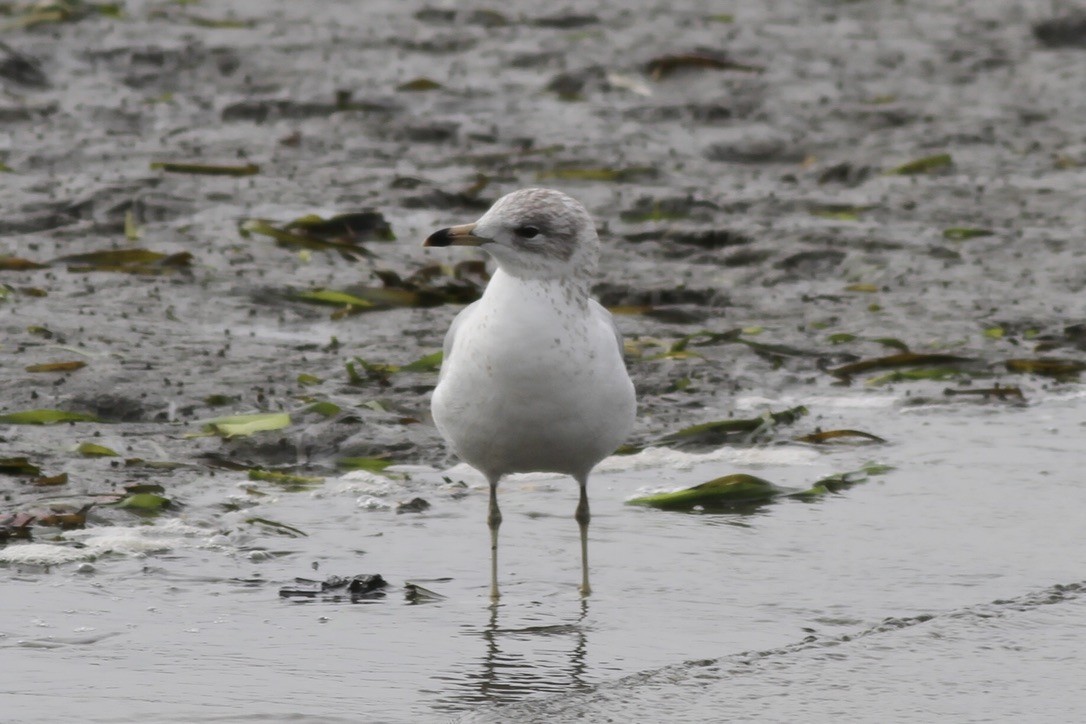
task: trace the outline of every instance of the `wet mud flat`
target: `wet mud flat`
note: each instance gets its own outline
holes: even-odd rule
[[[503,7],[331,2],[308,8],[284,2],[57,4],[51,11],[0,3],[0,194],[0,449],[6,550],[100,527],[183,523],[214,526],[222,510],[257,509],[219,532],[232,550],[291,550],[259,592],[273,600],[273,579],[305,574],[307,556],[328,556],[260,519],[297,528],[333,547],[352,544],[319,528],[359,523],[333,506],[322,520],[303,505],[347,468],[452,464],[426,413],[441,341],[452,315],[485,284],[485,257],[420,247],[435,228],[476,219],[502,193],[531,184],[558,187],[582,200],[598,221],[604,252],[596,295],[618,313],[642,410],[632,444],[707,453],[726,442],[737,449],[796,448],[795,436],[855,427],[889,442],[823,458],[817,473],[757,472],[800,488],[825,475],[895,456],[913,435],[911,411],[935,404],[935,415],[982,425],[1074,398],[1086,357],[1085,138],[1086,101],[1077,69],[1086,59],[1084,23],[1041,2],[793,2],[724,9],[709,3]],[[691,425],[800,407],[811,411],[790,425],[765,426],[755,442],[746,434],[673,436]],[[459,491],[424,475],[389,500],[456,501]],[[722,465],[637,480],[690,485],[745,469],[738,459]],[[56,409],[78,420],[31,426],[20,413]],[[408,519],[435,531],[442,526],[440,505]],[[100,582],[126,568],[107,556],[94,563]],[[886,415],[863,413],[862,400],[891,399]],[[1059,408],[1054,429],[1082,424],[1071,409]],[[629,476],[614,471],[613,490],[633,495]],[[177,566],[197,568],[200,556],[188,551]],[[261,513],[264,496],[291,502]],[[360,573],[342,559],[331,573]],[[403,522],[382,529],[392,541]]]

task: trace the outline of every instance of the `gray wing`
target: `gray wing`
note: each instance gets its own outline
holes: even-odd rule
[[[470,317],[476,309],[480,300],[477,300],[469,305],[459,312],[453,320],[445,336],[443,344],[443,359],[441,369],[439,375],[439,381],[444,376],[452,351],[456,333],[466,319]]]
[[[625,350],[623,337],[614,320],[613,315],[594,299],[590,299],[589,302],[593,315],[610,326],[614,334],[620,358],[625,359]],[[453,329],[450,329],[450,335]]]

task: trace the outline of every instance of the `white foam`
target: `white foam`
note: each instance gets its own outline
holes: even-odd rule
[[[664,447],[649,447],[633,455],[613,455],[600,462],[594,469],[595,473],[612,474],[654,469],[689,470],[700,464],[724,462],[742,466],[773,465],[794,466],[808,466],[821,458],[819,452],[808,447],[785,445],[764,447],[738,447],[725,446],[705,452],[687,452]],[[486,480],[482,474],[465,463],[460,463],[444,471],[443,475],[470,483],[485,484]],[[524,482],[545,481],[565,477],[556,473],[523,473],[506,476],[507,480]]]
[[[36,565],[58,565],[72,562],[90,560],[96,556],[95,551],[58,545],[37,543],[29,543],[8,546],[0,550],[0,562],[13,564]]]
[[[166,542],[179,539],[198,539],[202,542],[214,534],[209,528],[195,526],[178,519],[170,519],[151,525],[127,526],[104,526],[68,531],[62,534],[66,540],[82,541],[88,545],[100,545],[102,540],[115,539],[137,539]]]
[[[485,485],[487,481],[483,474],[465,463],[460,463],[442,472],[443,475],[454,480],[462,480],[467,483]],[[502,480],[517,482],[542,482],[567,477],[561,473],[539,472],[529,472],[527,473],[516,473],[505,476]]]
[[[867,390],[860,392],[842,390],[840,394],[830,395],[810,395],[799,398],[785,397],[773,399],[754,395],[737,398],[734,402],[735,409],[753,412],[759,414],[803,405],[809,409],[822,408],[856,409],[893,407],[900,400],[900,396],[888,394],[874,394]]]
[[[722,462],[745,466],[764,465],[784,465],[807,466],[819,459],[819,453],[812,449],[796,446],[783,446],[740,448],[725,446],[711,451],[696,453],[686,452],[663,447],[649,447],[633,455],[607,457],[594,470],[603,473],[617,473],[660,468],[676,470],[689,470],[700,464]]]
[[[879,409],[893,407],[901,401],[901,397],[897,395],[883,394],[874,394],[864,390],[864,394],[846,394],[831,396],[814,396],[807,398],[803,404],[809,408],[818,407],[849,409]]]
[[[176,519],[154,525],[128,526],[105,526],[64,532],[60,535],[64,540],[82,543],[82,547],[39,543],[12,545],[0,550],[0,562],[19,564],[56,565],[70,562],[91,560],[101,555],[110,553],[126,555],[139,556],[185,547],[201,547],[209,544],[214,534],[210,529],[193,526]]]
[[[467,482],[486,482],[485,476],[475,469],[465,463],[459,463],[443,471],[443,475],[447,476],[454,479],[463,479]]]
[[[385,500],[378,497],[370,496],[363,496],[357,500],[356,505],[360,508],[366,510],[386,510],[391,509],[392,505]]]
[[[400,473],[409,475],[414,474],[435,474],[440,472],[440,470],[431,466],[418,464],[397,464],[386,467],[384,472],[393,473]],[[343,477],[348,477],[352,474],[349,473]]]
[[[342,476],[334,483],[313,491],[312,496],[317,499],[332,496],[387,496],[402,489],[401,483],[386,476],[362,470],[355,470],[347,473]]]

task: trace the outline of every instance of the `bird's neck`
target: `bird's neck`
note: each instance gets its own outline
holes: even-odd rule
[[[492,276],[485,291],[486,296],[495,297],[509,295],[516,297],[536,296],[545,299],[564,301],[580,306],[586,306],[590,297],[590,279],[585,275],[574,275],[557,278],[525,278],[510,273],[499,267]]]

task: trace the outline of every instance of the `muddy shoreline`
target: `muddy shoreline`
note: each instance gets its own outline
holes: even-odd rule
[[[377,269],[407,276],[424,265],[463,260],[419,248],[429,229],[474,218],[499,194],[525,184],[555,185],[583,199],[598,220],[606,249],[598,292],[606,305],[642,308],[620,320],[629,337],[674,340],[695,332],[756,328],[757,340],[804,349],[808,356],[758,354],[734,345],[706,347],[701,357],[631,361],[642,402],[642,437],[726,411],[730,391],[832,384],[818,368],[877,353],[878,347],[826,343],[833,333],[896,338],[916,349],[957,349],[997,364],[1047,339],[1046,353],[1081,355],[1083,206],[1076,201],[1084,177],[1082,147],[1072,144],[1084,102],[1065,71],[1082,51],[1031,27],[1049,17],[1004,2],[971,11],[930,2],[919,16],[882,4],[788,4],[765,16],[713,16],[700,7],[537,16],[528,9],[460,11],[391,4],[367,8],[365,27],[341,25],[350,4],[329,4],[305,20],[287,4],[232,3],[200,12],[152,2],[127,4],[119,19],[91,11],[78,22],[47,23],[9,35],[5,92],[3,253],[39,262],[88,251],[133,248],[192,255],[191,264],[156,275],[69,271],[63,263],[38,271],[5,271],[3,411],[50,407],[93,413],[115,424],[100,428],[8,428],[6,447],[56,469],[69,467],[90,487],[115,478],[55,452],[69,440],[102,434],[134,456],[189,460],[211,451],[258,466],[324,462],[336,454],[387,455],[404,462],[436,462],[444,455],[432,426],[398,424],[397,419],[424,419],[430,375],[404,374],[365,388],[345,384],[344,362],[352,357],[403,365],[435,350],[456,306],[378,311],[331,321],[329,309],[290,301],[289,291],[374,284]],[[376,209],[391,223],[396,242],[365,244],[374,256],[347,263],[334,252],[288,250],[237,232],[242,220]],[[277,435],[229,444],[183,438],[181,423],[234,413],[300,408],[302,399],[343,402],[358,422],[304,421]],[[169,173],[149,167],[160,161],[259,165],[259,173],[242,178]],[[650,62],[701,48],[735,59],[740,69],[677,65],[664,76]],[[901,163],[947,153],[947,166],[924,173],[886,174]],[[73,357],[90,363],[71,374],[31,374],[23,368]],[[32,73],[10,60],[12,50],[31,60]],[[800,19],[818,16],[817,38]],[[976,237],[954,238],[959,228],[981,230]],[[324,380],[303,389],[299,373]],[[351,407],[375,399],[384,410]]]
[[[1075,139],[1084,102],[1066,71],[1082,50],[1033,31],[1035,21],[1008,2],[969,12],[932,3],[920,16],[878,5],[780,7],[767,18],[711,15],[694,3],[673,12],[535,14],[453,11],[393,4],[373,10],[382,20],[345,35],[339,23],[352,6],[334,3],[304,21],[291,6],[235,3],[206,16],[157,3],[132,3],[119,18],[91,10],[79,21],[44,24],[7,36],[5,90],[3,254],[46,267],[3,273],[3,413],[46,407],[96,415],[110,424],[5,427],[5,455],[28,457],[50,475],[69,472],[72,491],[94,492],[166,474],[172,486],[220,465],[332,472],[339,457],[380,455],[404,464],[449,461],[426,410],[433,372],[368,373],[352,380],[345,363],[403,366],[433,353],[459,304],[381,308],[356,314],[296,300],[298,291],[370,289],[473,256],[421,249],[421,239],[438,226],[472,220],[505,190],[537,183],[558,186],[582,199],[597,218],[605,248],[597,295],[622,315],[641,406],[636,440],[646,442],[686,425],[727,416],[736,393],[803,394],[843,384],[826,369],[902,349],[967,356],[984,383],[1023,385],[1027,394],[1074,380],[1008,374],[1007,359],[1053,357],[1079,365],[1084,351],[1082,238],[1086,214],[1078,200],[1086,162]],[[283,224],[297,217],[368,211],[382,215],[396,239],[359,237],[360,254],[285,245],[241,229],[252,218]],[[276,411],[294,414],[290,428],[230,440],[193,436],[210,417]],[[158,252],[167,259],[133,270],[63,261],[74,254],[125,250]],[[184,463],[173,472],[72,455],[76,443],[99,441],[126,458]],[[222,165],[244,176],[171,172],[162,162]],[[73,372],[29,372],[29,367],[75,361],[86,365]],[[817,38],[801,22],[812,11],[820,18]],[[939,382],[916,388],[919,396],[941,393]],[[332,403],[340,413],[312,412],[313,403]]]

